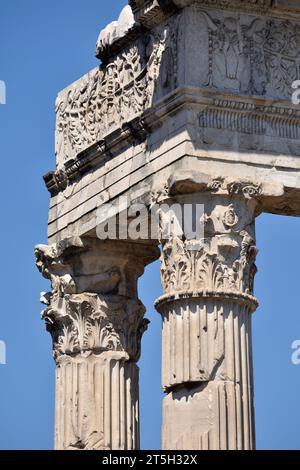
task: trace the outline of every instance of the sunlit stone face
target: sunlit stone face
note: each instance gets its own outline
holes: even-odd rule
[[[53,338],[53,351],[57,366],[56,445],[57,449],[134,449],[139,448],[138,373],[141,339],[149,323],[144,317],[145,310],[138,297],[138,280],[146,266],[160,256],[163,294],[155,304],[163,319],[163,386],[166,396],[164,403],[163,448],[171,449],[253,449],[255,445],[252,366],[251,317],[258,304],[254,294],[256,249],[255,218],[263,212],[300,216],[300,107],[291,100],[300,76],[300,13],[296,2],[237,0],[230,2],[180,0],[150,1],[134,0],[123,10],[119,18],[100,33],[96,53],[103,63],[58,94],[56,105],[56,169],[44,177],[52,197],[49,215],[49,245],[36,247],[37,267],[51,283],[52,291],[41,296],[46,307],[42,315]],[[202,206],[198,221],[203,229],[192,238],[182,231],[169,230],[168,224],[175,226],[178,219],[165,217],[163,206]],[[106,239],[99,236],[99,214],[104,225],[107,206],[115,224],[110,234],[126,233]],[[155,230],[150,230],[153,206],[161,216]],[[137,223],[133,211],[124,223],[124,215],[135,207],[141,208]],[[143,237],[137,238],[129,225],[142,228]]]

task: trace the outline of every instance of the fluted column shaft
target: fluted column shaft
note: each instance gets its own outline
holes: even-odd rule
[[[140,354],[142,336],[147,327],[148,321],[144,319],[145,308],[137,297],[137,282],[146,264],[156,258],[156,250],[151,247],[141,247],[125,242],[101,242],[95,239],[66,240],[58,245],[36,247],[37,264],[45,277],[51,279],[52,292],[43,296],[42,300],[48,307],[42,312],[53,341],[53,352],[56,363],[55,442],[55,450],[131,450],[139,448],[139,395],[138,391],[139,371],[137,364]]]
[[[138,368],[136,364],[127,361],[123,354],[118,352],[114,354],[108,353],[86,357],[65,357],[58,361],[56,372],[55,440],[55,449],[84,449],[105,450],[116,449],[122,450],[126,449],[130,450],[139,448]]]
[[[166,395],[163,406],[163,449],[222,450],[255,449],[255,439],[253,397],[253,376],[251,326],[251,317],[257,306],[257,302],[253,295],[253,284],[256,271],[255,260],[256,256],[254,220],[257,210],[257,203],[251,192],[238,188],[231,190],[219,187],[217,191],[189,196],[188,201],[194,204],[203,204],[203,213],[201,217],[203,232],[198,238],[188,239],[185,234],[175,236],[170,232],[169,238],[162,240],[162,281],[165,293],[155,304],[163,319],[163,351],[162,380]]]

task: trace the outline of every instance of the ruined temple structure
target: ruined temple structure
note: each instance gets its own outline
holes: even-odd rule
[[[141,338],[148,325],[136,285],[146,266],[161,257],[162,296],[155,303],[162,320],[162,383],[165,393],[163,404],[163,449],[235,450],[255,448],[251,319],[258,305],[253,289],[256,266],[255,218],[264,212],[300,216],[300,106],[292,104],[292,83],[300,79],[300,2],[274,0],[131,0],[117,20],[100,33],[96,49],[99,66],[58,94],[56,105],[56,168],[44,177],[51,196],[47,245],[36,246],[37,267],[52,283],[52,292],[41,296],[45,307],[43,315],[52,338],[56,364],[55,449],[139,449],[139,372],[137,364],[141,351]],[[203,205],[202,222],[205,235],[190,239],[179,234],[162,237],[162,233],[174,220],[167,220],[151,237],[137,238],[124,235],[120,197],[127,199],[129,207],[137,203],[151,211],[152,205],[175,204]],[[116,210],[119,235],[105,240],[98,236],[99,214],[108,203]]]

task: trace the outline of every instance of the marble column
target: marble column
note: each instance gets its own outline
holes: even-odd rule
[[[157,257],[156,249],[151,246],[133,244],[129,242],[101,242],[95,239],[72,239],[50,246],[36,246],[37,265],[45,277],[52,281],[52,293],[42,295],[42,300],[46,305],[43,316],[53,340],[53,351],[56,364],[55,444],[55,449],[64,450],[130,450],[139,448],[139,395],[138,390],[139,370],[137,364],[140,354],[142,336],[147,327],[148,322],[144,317],[145,309],[137,296],[137,282],[146,264]]]
[[[162,240],[162,280],[164,294],[155,304],[163,319],[163,348],[162,381],[166,394],[163,405],[163,449],[222,450],[255,449],[255,439],[253,397],[253,377],[251,327],[251,317],[258,304],[253,295],[256,255],[254,218],[258,211],[258,205],[255,199],[255,188],[232,184],[224,190],[217,185],[209,192],[191,195],[184,201],[193,204],[203,204],[203,212],[200,218],[203,232],[200,236],[192,238],[169,231],[169,235]],[[173,198],[169,203],[179,202]]]

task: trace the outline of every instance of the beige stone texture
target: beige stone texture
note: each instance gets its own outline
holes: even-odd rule
[[[101,64],[58,94],[56,105],[56,168],[44,177],[51,196],[48,231],[49,245],[36,247],[37,264],[43,275],[51,281],[52,293],[41,295],[46,308],[43,314],[52,337],[57,373],[55,443],[56,449],[135,449],[139,447],[138,389],[138,362],[142,334],[147,326],[144,317],[145,310],[138,298],[137,281],[146,266],[159,257],[158,244],[161,248],[163,296],[155,304],[163,319],[162,383],[166,394],[163,406],[163,449],[255,449],[251,318],[258,305],[254,292],[256,247],[255,218],[264,212],[300,216],[300,108],[292,103],[293,82],[300,79],[300,2],[260,0],[131,0],[119,19],[100,33],[96,52]],[[147,221],[153,205],[180,204],[203,205],[202,222],[205,234],[190,240],[181,235],[161,236],[171,220],[163,220],[151,239],[102,241],[97,238],[99,215],[109,202],[121,220],[120,198],[126,198],[129,208],[135,203],[144,204],[148,211],[143,221]]]

